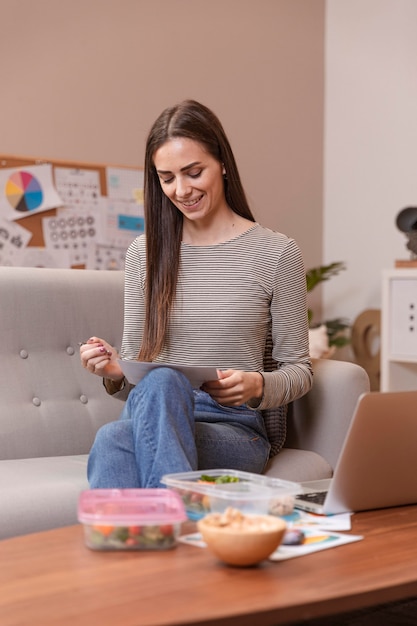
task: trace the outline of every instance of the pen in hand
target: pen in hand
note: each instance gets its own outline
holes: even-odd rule
[[[102,351],[107,352],[105,353],[109,356],[111,356],[112,352],[111,351],[104,348],[104,345],[102,348]],[[88,342],[84,341],[82,342],[78,342],[79,347],[83,346],[88,344]]]

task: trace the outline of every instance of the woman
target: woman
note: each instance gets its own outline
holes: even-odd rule
[[[188,100],[163,112],[152,127],[146,144],[144,196],[146,234],[135,239],[127,251],[125,269],[125,314],[121,358],[170,364],[216,366],[218,379],[205,382],[201,389],[193,389],[184,374],[168,367],[154,369],[134,387],[125,381],[116,352],[103,338],[93,337],[80,349],[83,367],[103,378],[107,391],[127,400],[119,420],[103,426],[98,432],[89,457],[88,475],[91,488],[159,487],[162,474],[212,468],[237,469],[261,473],[269,458],[271,447],[264,419],[265,410],[284,406],[311,389],[312,375],[309,354],[305,270],[298,246],[292,239],[264,228],[256,222],[248,205],[231,148],[219,120],[209,109],[195,101]]]

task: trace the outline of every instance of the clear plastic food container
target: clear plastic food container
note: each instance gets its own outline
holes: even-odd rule
[[[93,489],[83,491],[80,495],[78,505],[78,519],[83,525],[86,546],[94,550],[166,550],[176,546],[182,522],[187,518],[182,500],[174,491],[163,489]]]
[[[242,471],[225,469],[209,470],[170,474],[163,476],[161,482],[181,496],[188,518],[195,521],[201,519],[208,513],[225,511],[227,507],[232,507],[240,510],[245,513],[266,514],[281,516],[290,514],[294,507],[294,498],[301,490],[301,486],[297,483]]]

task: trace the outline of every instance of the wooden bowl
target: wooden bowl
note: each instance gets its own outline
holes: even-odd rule
[[[197,526],[208,549],[222,561],[227,564],[237,566],[249,566],[254,565],[269,557],[280,544],[286,529],[286,524],[282,519],[268,515],[244,515],[238,511],[229,509],[223,514],[213,513],[198,521]]]

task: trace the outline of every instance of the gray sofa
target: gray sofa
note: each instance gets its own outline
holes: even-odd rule
[[[87,456],[99,425],[118,418],[122,402],[106,394],[100,379],[86,372],[80,364],[78,343],[94,334],[108,339],[116,348],[120,348],[123,314],[123,276],[122,272],[31,268],[0,267],[0,399],[0,539],[76,523],[78,493],[88,486],[86,475]],[[315,383],[312,391],[293,405],[289,415],[287,445],[269,464],[267,473],[290,480],[312,479],[329,476],[335,463],[358,396],[369,388],[368,377],[363,369],[349,362],[314,361]]]

